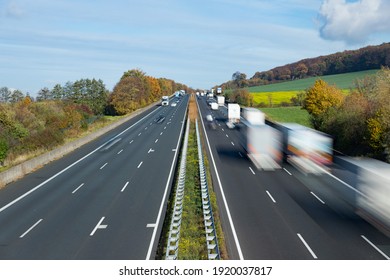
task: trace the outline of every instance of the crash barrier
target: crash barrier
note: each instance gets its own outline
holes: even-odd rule
[[[195,123],[196,125],[196,130],[198,151],[199,165],[199,170],[201,187],[202,199],[202,205],[206,238],[207,245],[208,259],[213,260],[220,259],[220,255],[214,221],[211,203],[210,201],[209,190],[207,181],[206,172],[203,156],[197,119]]]
[[[180,163],[178,184],[176,190],[175,200],[173,210],[169,232],[166,253],[166,260],[176,260],[178,257],[178,248],[180,235],[181,221],[182,214],[183,208],[183,204],[185,184],[186,174],[186,162],[188,146],[189,128],[190,127],[189,118],[187,120],[187,124]]]

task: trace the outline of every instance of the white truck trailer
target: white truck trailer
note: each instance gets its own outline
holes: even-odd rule
[[[357,167],[358,182],[357,186],[358,190],[356,198],[356,210],[357,214],[379,229],[385,234],[390,237],[390,164],[385,163],[371,158],[355,158],[349,161]]]
[[[219,96],[221,95],[217,96],[217,102],[219,106],[224,106],[225,102],[225,97],[223,96]]]
[[[240,122],[240,105],[236,103],[229,103],[228,106],[228,117],[227,126],[232,129],[233,128]]]

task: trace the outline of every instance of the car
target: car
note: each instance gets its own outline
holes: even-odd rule
[[[164,115],[160,115],[154,120],[156,123],[160,123],[164,122],[165,118],[165,116]]]
[[[173,102],[172,104],[171,102],[171,107],[176,107],[177,103]]]

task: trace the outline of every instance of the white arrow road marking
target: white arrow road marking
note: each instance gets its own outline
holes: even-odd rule
[[[98,229],[106,229],[108,225],[105,225],[101,224],[105,218],[104,216],[103,216],[93,230],[90,235],[91,236],[93,236]]]

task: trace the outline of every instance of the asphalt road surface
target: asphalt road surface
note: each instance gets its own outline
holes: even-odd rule
[[[178,153],[188,101],[188,97],[182,97],[176,106],[157,106],[68,155],[32,173],[0,190],[0,259],[36,259],[40,260],[61,259],[154,259],[165,213],[166,202],[168,198]]]
[[[330,260],[381,259],[389,259],[390,253],[390,239],[384,235],[375,228],[355,214],[353,207],[343,199],[336,190],[344,190],[345,186],[338,178],[325,174],[320,176],[312,175],[304,175],[286,163],[281,170],[269,171],[258,170],[247,157],[240,140],[242,136],[238,130],[234,129],[230,130],[225,123],[227,114],[225,106],[215,111],[210,109],[204,97],[198,97],[197,101],[201,112],[208,147],[214,187],[216,191],[230,258],[237,259],[299,260],[322,259]],[[207,124],[206,117],[210,113],[216,121],[216,130]]]

